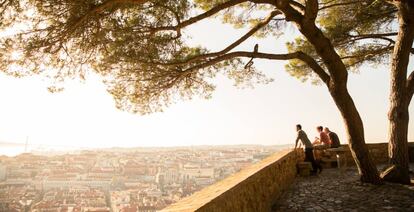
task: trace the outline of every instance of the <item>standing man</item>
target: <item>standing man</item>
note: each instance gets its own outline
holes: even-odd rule
[[[295,150],[297,147],[299,139],[304,146],[305,148],[305,161],[310,162],[311,162],[313,170],[312,173],[315,174],[316,174],[319,169],[319,174],[322,170],[322,167],[318,164],[316,162],[313,153],[313,147],[309,139],[308,138],[306,133],[302,130],[302,126],[299,124],[297,124],[296,127],[297,133],[297,137],[295,143]]]
[[[330,131],[328,127],[326,127],[325,126],[324,131],[328,136],[330,141],[330,148],[339,148],[341,144],[340,145],[340,141],[338,135],[334,132]]]

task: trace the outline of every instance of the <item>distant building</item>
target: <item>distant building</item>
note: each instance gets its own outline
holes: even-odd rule
[[[133,161],[129,161],[123,166],[123,170],[122,174],[125,176],[130,176],[145,175],[146,173],[146,165],[144,164],[140,164]]]
[[[114,191],[110,193],[111,206],[112,210],[112,211],[116,212],[121,211],[122,208],[127,207],[130,205],[130,192],[128,191]]]
[[[101,181],[97,180],[89,181],[85,181],[65,180],[45,180],[43,183],[43,189],[46,190],[54,188],[70,188],[76,186],[86,186],[90,188],[100,188],[106,190],[110,189],[111,181]]]
[[[7,167],[5,165],[1,164],[0,165],[0,181],[2,181],[6,180],[7,172]]]
[[[177,182],[180,178],[180,174],[178,171],[178,170],[173,169],[169,169],[157,173],[156,176],[156,183],[161,184],[171,184]]]
[[[197,177],[207,177],[214,178],[214,168],[210,167],[201,167],[197,165],[187,164],[185,165],[184,165],[181,171],[182,176],[184,180],[184,181],[196,178]]]

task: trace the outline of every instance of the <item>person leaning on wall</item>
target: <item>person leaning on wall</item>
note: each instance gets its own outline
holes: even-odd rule
[[[302,126],[299,124],[296,125],[297,137],[295,143],[295,150],[298,146],[298,142],[301,141],[301,143],[305,148],[305,160],[306,162],[310,162],[312,165],[312,174],[320,173],[322,170],[322,168],[315,160],[313,152],[313,146],[306,133],[302,130]],[[300,148],[300,143],[299,146]]]

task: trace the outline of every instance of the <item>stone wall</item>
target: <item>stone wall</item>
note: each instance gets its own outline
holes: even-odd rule
[[[236,211],[240,212],[245,211],[269,211],[274,202],[293,182],[297,174],[296,165],[297,161],[303,160],[303,151],[283,150],[272,155],[257,163],[252,165],[225,179],[203,189],[184,199],[164,209],[163,211],[206,211],[210,212],[221,211],[219,212],[227,211],[232,212]]]
[[[367,146],[371,156],[375,163],[376,164],[383,164],[388,162],[388,143],[368,143]],[[355,165],[355,163],[352,156],[350,151],[348,145],[341,145],[348,150],[346,154],[347,161],[349,166]],[[409,142],[409,146],[414,146],[414,142]],[[411,150],[409,154],[413,154]],[[411,155],[411,159],[412,157],[413,159],[414,155]]]

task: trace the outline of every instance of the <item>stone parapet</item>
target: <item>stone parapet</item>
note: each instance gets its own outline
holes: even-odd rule
[[[381,164],[388,163],[388,143],[368,143],[367,146],[370,153],[370,155],[373,160],[375,164]],[[347,151],[346,154],[348,165],[355,165],[355,161],[354,161],[350,151]],[[345,148],[349,150],[349,146],[347,145],[341,145]],[[409,146],[414,146],[414,142],[409,142]],[[412,151],[411,150],[410,154],[413,154]],[[411,156],[411,157],[412,158],[414,155]]]
[[[240,212],[247,211],[270,211],[272,205],[278,198],[293,182],[297,174],[296,163],[303,160],[303,150],[284,150],[276,153],[255,164],[252,165],[232,175],[225,179],[205,188],[182,200],[166,208],[161,211],[188,211],[213,212],[217,211],[224,212],[232,212],[236,211]]]

